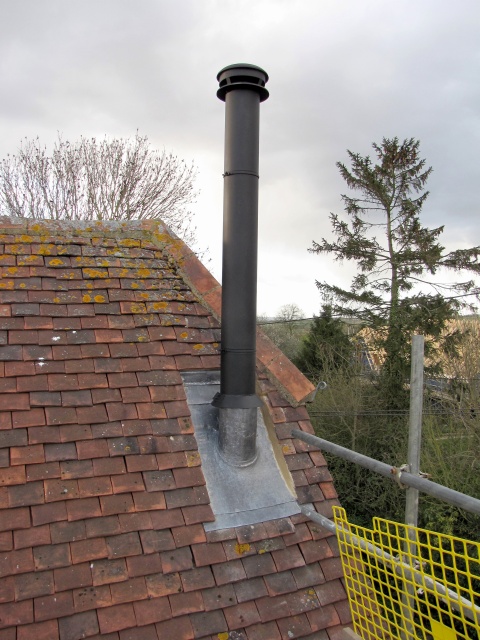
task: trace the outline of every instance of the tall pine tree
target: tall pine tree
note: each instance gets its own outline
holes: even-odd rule
[[[453,342],[454,336],[445,336],[446,323],[465,305],[465,295],[480,293],[470,275],[480,273],[480,246],[448,252],[439,242],[444,226],[428,229],[420,223],[420,213],[428,195],[425,186],[432,170],[419,155],[419,141],[412,138],[399,142],[398,138],[384,139],[381,144],[373,144],[377,160],[348,151],[351,168],[338,161],[337,166],[348,187],[359,195],[342,195],[347,219],[330,214],[336,240],[313,242],[310,252],[333,254],[336,260],[351,260],[357,263],[357,272],[349,290],[317,280],[317,285],[326,300],[334,300],[333,313],[360,319],[364,325],[373,327],[378,338],[376,347],[384,353],[381,381],[387,405],[392,408],[403,405],[402,390],[409,373],[410,338],[415,331],[426,336],[427,351],[431,353],[446,341]],[[471,272],[468,279],[452,284],[438,282],[435,277],[441,269],[459,272]]]

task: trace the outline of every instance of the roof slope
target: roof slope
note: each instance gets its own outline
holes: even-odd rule
[[[219,368],[219,332],[220,286],[185,246],[158,222],[88,224],[2,219],[0,223],[0,490],[0,640],[104,638],[110,640],[188,640],[195,638],[262,640],[314,638],[335,640],[349,618],[335,538],[300,516],[207,533],[202,524],[214,520],[180,372]],[[264,336],[259,336],[258,383],[294,482],[300,503],[311,503],[327,517],[337,499],[323,455],[290,436],[292,427],[312,431],[305,407],[299,406],[314,388]]]

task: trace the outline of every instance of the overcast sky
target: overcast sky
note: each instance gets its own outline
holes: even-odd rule
[[[316,278],[348,286],[351,272],[329,259],[307,253],[312,241],[330,236],[329,212],[342,212],[340,194],[346,190],[334,163],[347,160],[346,148],[364,155],[372,153],[371,143],[384,137],[415,138],[421,140],[421,154],[434,169],[428,184],[431,195],[424,208],[423,223],[429,226],[445,225],[444,244],[450,249],[480,244],[479,219],[480,164],[480,1],[469,0],[0,0],[0,158],[17,150],[21,138],[38,136],[49,146],[60,131],[67,140],[87,136],[133,136],[138,129],[155,147],[170,150],[198,166],[196,216],[200,246],[209,246],[212,273],[220,279],[224,105],[216,97],[216,73],[224,66],[238,62],[256,63],[269,73],[270,98],[261,105],[259,282],[258,311],[273,315],[283,304],[297,303],[308,316],[319,312],[321,301],[314,284]]]

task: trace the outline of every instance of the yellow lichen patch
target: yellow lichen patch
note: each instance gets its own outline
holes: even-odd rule
[[[150,297],[148,292],[144,292],[139,294],[139,297],[144,300],[148,300],[149,298]],[[137,284],[133,282],[132,287],[133,289],[133,284]],[[139,285],[135,285],[137,286]]]
[[[186,454],[187,462],[187,466],[190,467],[199,466],[200,464],[200,456],[198,451],[187,451]]]
[[[214,344],[213,342],[213,346],[216,350],[217,347],[218,349],[219,343],[215,342]]]
[[[140,240],[128,239],[123,239],[118,241],[118,245],[120,246],[131,247],[140,247],[141,245]]]
[[[99,303],[104,303],[105,301],[105,297],[102,295],[95,295],[94,298],[94,302]]]
[[[221,632],[217,634],[218,640],[228,640],[230,635],[228,632]]]
[[[51,244],[47,245],[41,245],[38,249],[38,254],[41,255],[46,256],[51,255],[53,249],[55,245]]]
[[[138,342],[143,342],[147,341],[147,338],[144,336],[138,336]]]
[[[101,271],[97,269],[85,268],[83,269],[85,276],[92,278],[104,278],[108,277],[108,275],[105,271]]]
[[[141,268],[137,270],[137,273],[140,278],[150,277],[151,273],[151,270],[146,268]]]
[[[93,283],[89,282],[86,282],[85,285],[87,289],[93,289],[94,286]]]
[[[60,303],[60,298],[58,297],[54,297],[53,300],[54,303]]]
[[[251,548],[251,546],[248,542],[243,544],[237,543],[235,546],[235,550],[237,554],[238,555],[242,555],[249,552]]]
[[[152,304],[153,309],[156,310],[163,310],[167,308],[168,307],[168,303],[164,301],[160,302],[156,302]]]
[[[183,339],[187,339],[188,337],[188,332],[183,332],[180,334],[180,338]]]
[[[138,289],[139,287],[138,283],[134,282],[131,283],[131,288],[134,289]],[[144,295],[146,294],[141,294]]]
[[[292,444],[286,444],[282,446],[282,451],[284,455],[288,455],[292,454],[292,455],[296,453],[296,451]]]
[[[84,294],[82,298],[82,302],[85,303],[90,303],[92,300],[91,296],[87,294]]]
[[[9,267],[5,270],[10,274],[13,275],[18,272],[18,268],[16,267]]]
[[[153,235],[158,242],[165,243],[170,243],[172,240],[171,236],[165,233],[154,233]]]
[[[0,289],[12,290],[14,287],[14,282],[11,280],[7,281],[0,281]]]
[[[104,259],[100,260],[98,266],[105,267],[109,267],[110,265],[109,261]]]
[[[194,350],[199,351],[204,349],[206,347],[202,344],[195,344],[193,347]]]
[[[132,303],[130,307],[130,311],[133,313],[145,313],[146,311],[145,305],[142,303],[136,304],[138,303]]]
[[[33,241],[33,237],[29,235],[21,235],[19,239],[21,243],[32,243]]]
[[[61,266],[63,265],[63,261],[62,260],[58,258],[55,258],[48,261],[48,263],[49,266]]]

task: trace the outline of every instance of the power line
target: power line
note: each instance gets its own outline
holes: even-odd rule
[[[261,326],[279,324],[299,323],[312,321],[321,316],[312,316],[314,317],[291,319],[257,320],[257,325]],[[442,297],[442,301],[446,300],[450,300],[462,298],[470,296],[479,296],[480,292],[476,291],[478,292],[466,293],[453,296]],[[344,320],[345,324],[349,324],[348,321],[350,319],[356,319],[354,315],[350,318],[340,314],[332,314],[329,318]]]

